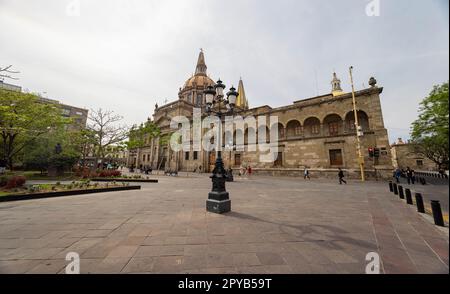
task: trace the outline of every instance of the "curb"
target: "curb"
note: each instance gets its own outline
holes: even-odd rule
[[[122,191],[131,190],[140,190],[142,186],[125,186],[123,187],[114,187],[99,189],[75,190],[68,191],[48,192],[44,193],[22,194],[9,195],[0,197],[0,202],[20,201],[25,200],[31,200],[38,199],[59,197],[66,196],[73,196],[80,195],[101,193],[108,192]]]

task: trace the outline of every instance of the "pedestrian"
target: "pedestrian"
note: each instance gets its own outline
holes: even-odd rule
[[[250,165],[248,165],[247,169],[247,173],[249,177],[252,175],[252,169]]]
[[[344,179],[344,173],[340,167],[339,170],[338,174],[339,180],[339,184],[342,185],[342,183],[347,184],[347,183]]]
[[[412,182],[414,185],[413,178],[413,171],[409,168],[411,167],[407,167],[406,174],[408,184],[409,186]]]
[[[394,173],[395,178],[397,183],[400,183],[400,178],[402,174],[402,171],[398,168],[397,168]]]
[[[304,177],[305,181],[307,179],[311,180],[310,179],[309,171],[307,167],[305,167],[304,173]]]

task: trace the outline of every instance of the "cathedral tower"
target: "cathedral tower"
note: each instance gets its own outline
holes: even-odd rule
[[[338,96],[344,93],[341,87],[341,80],[337,78],[336,72],[334,72],[333,75],[333,80],[331,81],[332,87],[332,95],[334,96]]]

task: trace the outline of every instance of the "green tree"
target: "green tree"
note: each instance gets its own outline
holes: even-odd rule
[[[34,94],[18,92],[0,89],[0,156],[8,163],[8,167],[12,169],[14,160],[27,146],[31,146],[38,138],[52,130],[70,122],[70,120],[61,116],[61,110],[57,104],[48,103],[44,103]]]
[[[112,111],[106,110],[101,109],[95,110],[91,110],[89,116],[89,121],[87,129],[91,132],[91,135],[94,141],[94,149],[97,160],[99,159],[103,160],[105,158],[106,150],[109,146],[113,146],[118,144],[124,141],[128,137],[129,129],[125,126],[118,124],[123,120],[123,116],[117,115]]]
[[[145,147],[146,143],[146,140],[158,137],[161,132],[159,127],[154,123],[150,121],[142,124],[138,127],[135,125],[131,128],[128,134],[128,140],[126,143],[128,150]]]
[[[29,170],[38,170],[42,173],[47,170],[50,166],[65,170],[70,169],[75,163],[79,161],[82,155],[82,147],[79,140],[81,133],[85,130],[75,131],[67,131],[62,127],[54,129],[36,139],[34,143],[24,148],[23,163],[25,168]],[[61,147],[61,152],[56,154],[55,148],[58,143]]]
[[[421,153],[429,159],[436,163],[439,169],[448,168],[449,162],[449,93],[448,82],[438,86],[435,86],[429,95],[420,103],[419,116],[417,120],[412,125],[411,137],[417,152]]]

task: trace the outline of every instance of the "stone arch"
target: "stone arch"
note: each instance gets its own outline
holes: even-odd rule
[[[355,132],[355,125],[354,112],[350,110],[345,117],[345,131],[349,133],[351,133]],[[362,128],[363,132],[366,131],[370,130],[369,118],[365,111],[358,110],[358,120],[359,124]]]
[[[320,136],[322,135],[321,126],[320,120],[316,117],[310,117],[305,120],[303,125],[304,127],[304,133],[305,137],[309,137]]]
[[[301,137],[302,133],[302,129],[301,124],[298,120],[294,119],[294,120],[289,121],[286,126],[286,137],[289,138],[296,138]]]
[[[262,125],[258,127],[257,142],[266,142],[266,143],[270,142],[270,132],[269,128],[265,125]],[[263,136],[263,132],[265,128],[265,139]]]
[[[279,122],[277,124],[273,124],[271,127],[271,133],[274,132],[278,132],[278,141],[284,140],[286,138],[285,135],[285,128],[283,124]]]
[[[241,145],[246,141],[244,140],[246,139],[242,140],[242,142],[237,139],[240,137],[245,138],[242,130],[241,129],[237,129],[234,131],[234,135],[233,137],[234,141],[234,145],[236,146]]]
[[[226,132],[224,129],[222,139],[222,143],[225,148],[231,148],[231,146],[235,144],[235,133],[237,132],[232,132],[231,130],[227,130]]]
[[[250,141],[250,143],[255,143],[257,142],[256,131],[253,127],[248,127],[250,128],[246,128],[244,135],[244,144],[247,145],[248,145]]]
[[[336,136],[344,133],[343,124],[343,120],[340,115],[334,113],[326,116],[323,121],[324,131],[325,135],[328,136]]]

